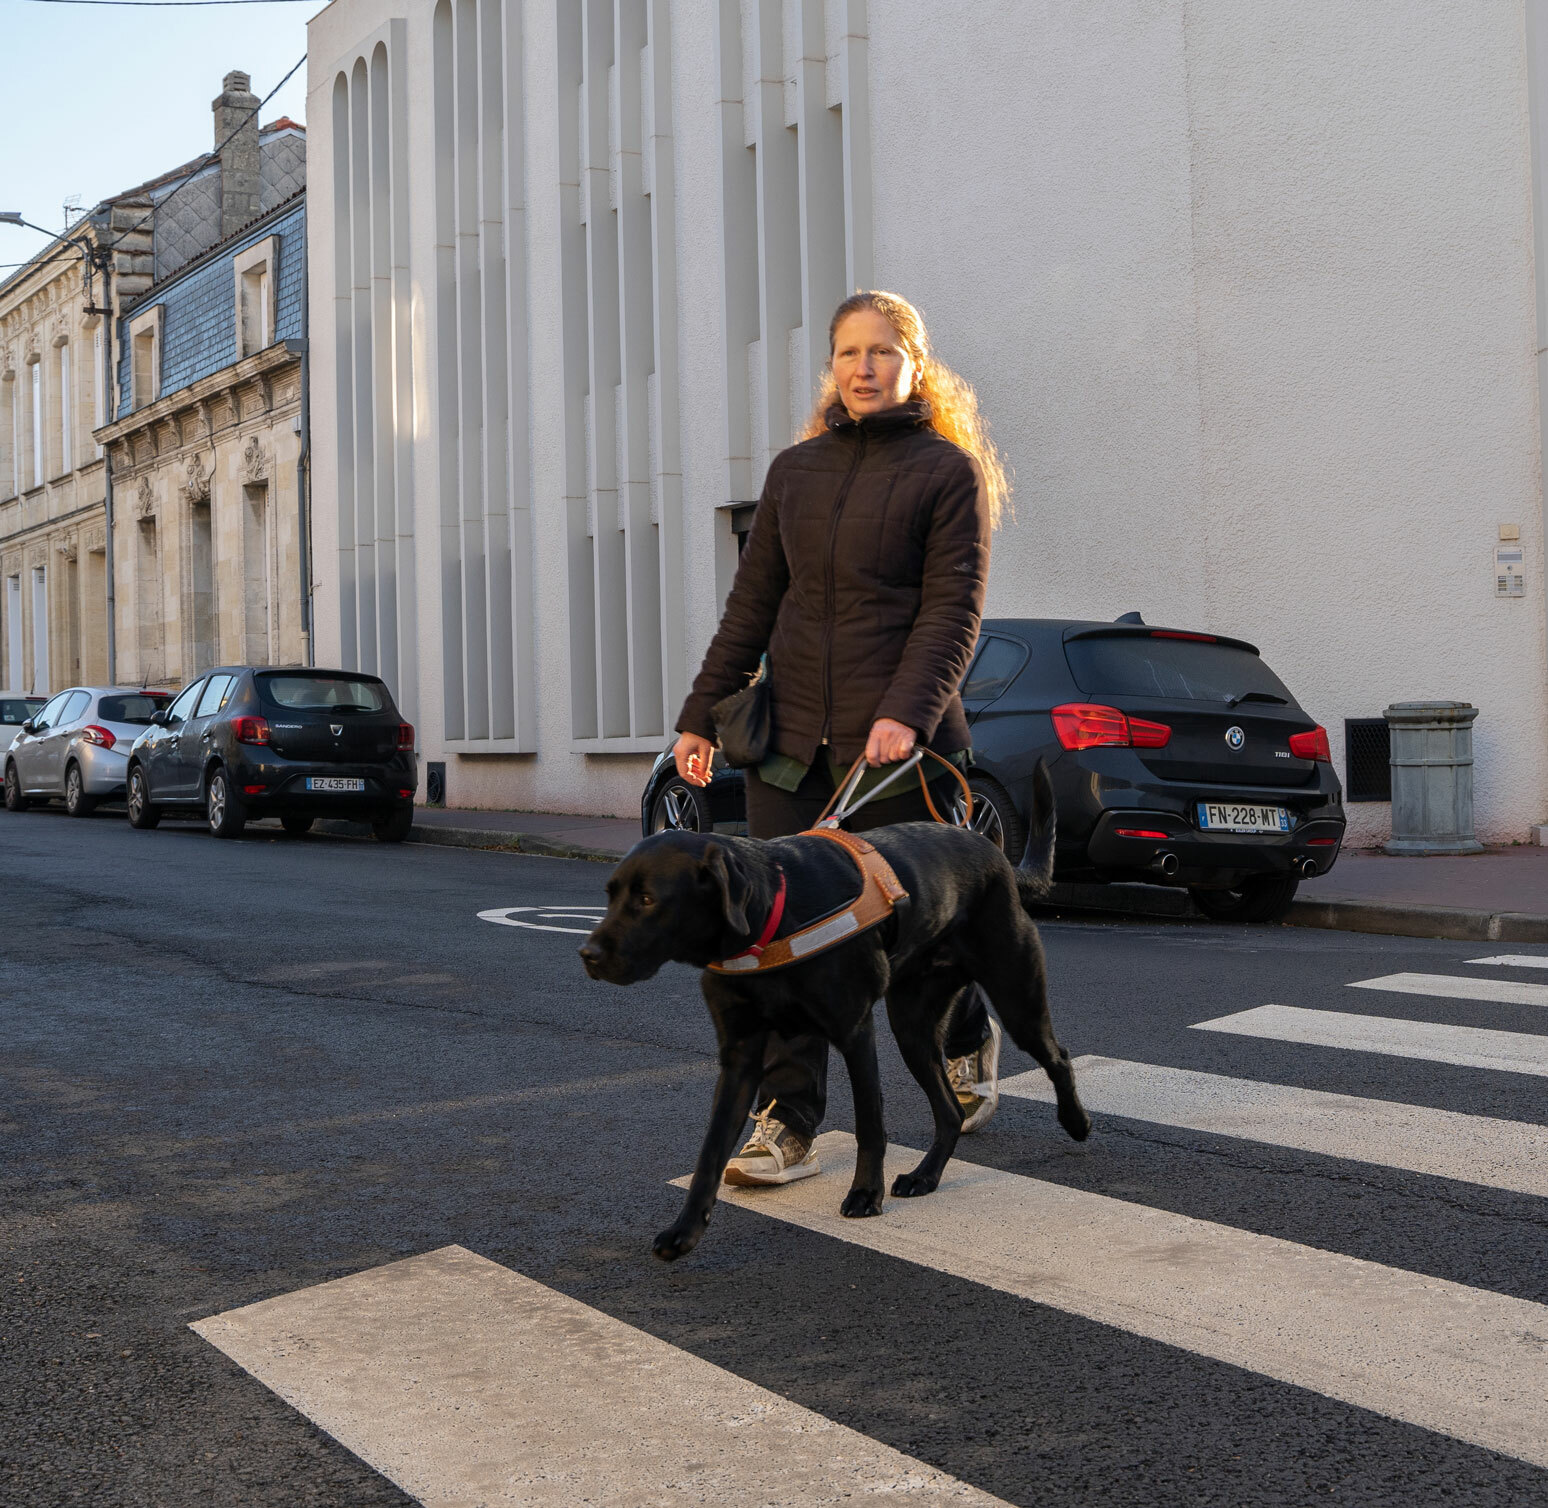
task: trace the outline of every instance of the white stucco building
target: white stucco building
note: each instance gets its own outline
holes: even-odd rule
[[[1015,478],[1015,517],[994,542],[991,613],[1111,618],[1123,612],[1252,639],[1330,733],[1341,769],[1344,721],[1429,695],[1475,702],[1479,834],[1509,842],[1548,818],[1548,672],[1539,368],[1544,177],[1534,146],[1548,64],[1540,0],[1259,4],[1221,0],[491,0],[337,0],[310,24],[308,120],[317,658],[383,672],[418,726],[424,758],[445,761],[451,804],[630,812],[712,628],[736,558],[730,505],[755,498],[767,464],[812,400],[830,309],[853,286],[895,288],[924,309],[938,353],[975,383]],[[1495,549],[1515,533],[1524,551],[1523,594],[1498,596]],[[1355,836],[1382,836],[1387,810],[1353,805]]]

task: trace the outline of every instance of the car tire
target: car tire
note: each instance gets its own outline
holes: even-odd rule
[[[30,804],[27,797],[22,792],[19,779],[19,773],[13,761],[7,763],[4,780],[4,803],[7,810],[13,813],[26,812]]]
[[[387,816],[373,819],[372,824],[372,834],[378,841],[386,843],[401,843],[406,839],[412,829],[414,818],[414,810],[412,806],[405,806],[396,809]]]
[[[79,765],[73,762],[67,767],[65,782],[65,808],[68,815],[75,818],[83,818],[92,814],[98,804],[96,799],[88,795],[84,789],[84,781]]]
[[[287,815],[280,818],[283,831],[288,835],[298,837],[307,834],[312,827],[315,819],[309,816],[299,815]]]
[[[158,826],[162,815],[160,809],[149,800],[148,784],[143,768],[137,764],[130,766],[126,784],[126,801],[129,825],[140,830],[151,830]]]
[[[1299,880],[1296,875],[1247,876],[1237,887],[1229,889],[1207,889],[1189,886],[1189,895],[1199,911],[1212,920],[1223,922],[1258,924],[1281,920],[1288,911],[1297,891]]]
[[[1026,846],[1026,828],[1006,789],[993,777],[979,773],[969,773],[968,783],[973,796],[973,816],[970,823],[962,823],[965,804],[960,789],[951,781],[955,794],[951,807],[951,819],[959,825],[967,825],[994,843],[1014,865],[1020,862]]]
[[[650,832],[679,831],[710,833],[713,824],[707,799],[702,791],[688,784],[679,777],[667,780],[652,804]]]
[[[211,835],[221,839],[235,839],[243,833],[247,818],[246,811],[232,787],[228,772],[218,765],[209,775],[206,785],[206,818]]]

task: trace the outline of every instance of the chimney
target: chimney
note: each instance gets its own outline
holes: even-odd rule
[[[224,238],[255,217],[260,211],[260,157],[258,99],[251,91],[249,74],[233,70],[224,77],[222,94],[212,102],[214,117],[214,143],[220,158],[220,237]]]

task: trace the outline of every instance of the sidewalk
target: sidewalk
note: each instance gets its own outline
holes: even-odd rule
[[[1297,926],[1486,942],[1548,943],[1548,848],[1520,845],[1466,857],[1401,858],[1356,850],[1342,854],[1330,875],[1303,882],[1287,922]],[[569,814],[418,808],[410,841],[613,862],[641,837],[639,820]],[[1197,916],[1184,891],[1156,886],[1057,885],[1053,899],[1056,908],[1184,919]],[[339,832],[369,832],[361,825],[326,824]]]

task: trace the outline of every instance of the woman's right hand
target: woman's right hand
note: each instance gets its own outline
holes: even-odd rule
[[[710,740],[695,734],[685,732],[680,734],[673,749],[674,760],[678,774],[688,783],[700,787],[710,784],[714,746]]]

